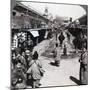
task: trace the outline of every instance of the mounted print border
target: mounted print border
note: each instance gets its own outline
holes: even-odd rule
[[[11,64],[11,88],[12,90],[21,89],[25,89],[53,87],[70,86],[87,85],[88,83],[88,45],[88,22],[87,24],[88,18],[88,7],[87,5],[73,4],[57,3],[49,2],[39,2],[23,0],[18,1],[20,0],[14,1],[16,0],[11,0]]]

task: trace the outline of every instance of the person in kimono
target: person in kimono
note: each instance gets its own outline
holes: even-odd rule
[[[32,57],[32,52],[29,51],[31,50],[26,49],[25,52],[25,56],[27,69],[28,71],[29,66],[30,61],[31,63]]]
[[[65,35],[64,37],[63,33],[62,31],[58,38],[60,43],[61,48],[63,43],[63,42],[65,38]]]
[[[31,75],[32,84],[32,88],[38,88],[40,86],[40,82],[42,75],[43,77],[44,70],[42,68],[42,64],[38,58],[38,54],[37,51],[35,51],[33,57],[33,59],[29,64],[30,67],[27,72],[28,73]]]
[[[54,53],[55,65],[58,66],[60,65],[60,56],[61,58],[60,52],[60,48],[56,42],[56,47]]]
[[[85,43],[84,44],[83,51],[79,60],[80,64],[80,75],[79,73],[80,83],[82,85],[87,85],[88,83],[88,56],[87,47]]]

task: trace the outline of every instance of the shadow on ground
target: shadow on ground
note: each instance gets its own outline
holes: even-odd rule
[[[81,81],[72,76],[69,77],[70,79],[71,80],[77,84],[77,85],[81,85],[80,82]]]
[[[56,66],[55,62],[50,62],[49,64],[53,66]]]

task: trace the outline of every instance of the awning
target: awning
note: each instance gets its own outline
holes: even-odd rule
[[[38,31],[30,31],[31,34],[35,37],[39,36]]]

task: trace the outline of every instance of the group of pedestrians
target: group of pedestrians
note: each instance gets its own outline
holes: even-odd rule
[[[37,88],[41,85],[40,82],[41,76],[42,78],[45,71],[43,70],[41,61],[38,59],[38,54],[36,50],[33,55],[29,50],[25,50],[27,51],[20,53],[22,54],[17,54],[17,56],[14,50],[12,53],[12,62],[11,69],[12,67],[11,72],[12,74],[11,81],[12,79],[11,84],[14,89],[15,88],[26,88],[27,86],[28,85],[32,87],[33,88]]]
[[[27,88],[27,86],[33,88],[37,88],[41,85],[40,82],[40,81],[43,76],[45,71],[43,70],[41,61],[38,59],[39,56],[37,51],[34,51],[33,53],[33,41],[32,41],[30,36],[29,36],[26,41],[22,40],[22,38],[18,38],[18,47],[13,49],[11,55],[12,55],[11,60],[11,84],[12,90],[14,90],[16,88]]]
[[[77,49],[81,49],[81,54],[79,60],[80,66],[79,77],[80,85],[84,85],[88,84],[88,58],[87,45],[87,39],[85,34],[82,38],[80,35],[80,38],[74,40],[78,40],[80,45],[82,45],[80,46],[82,47]],[[63,33],[62,31],[58,38],[60,43],[61,44],[57,43],[56,42],[55,47],[53,55],[54,59],[55,62],[54,62],[56,66],[60,66],[61,54],[62,45],[65,38],[63,34]],[[63,49],[63,53],[66,57],[67,53],[67,49],[65,43]],[[73,42],[75,46],[75,50],[77,50],[76,47],[78,43],[74,42],[76,43]],[[68,33],[67,37],[69,41],[70,39],[70,35]]]

